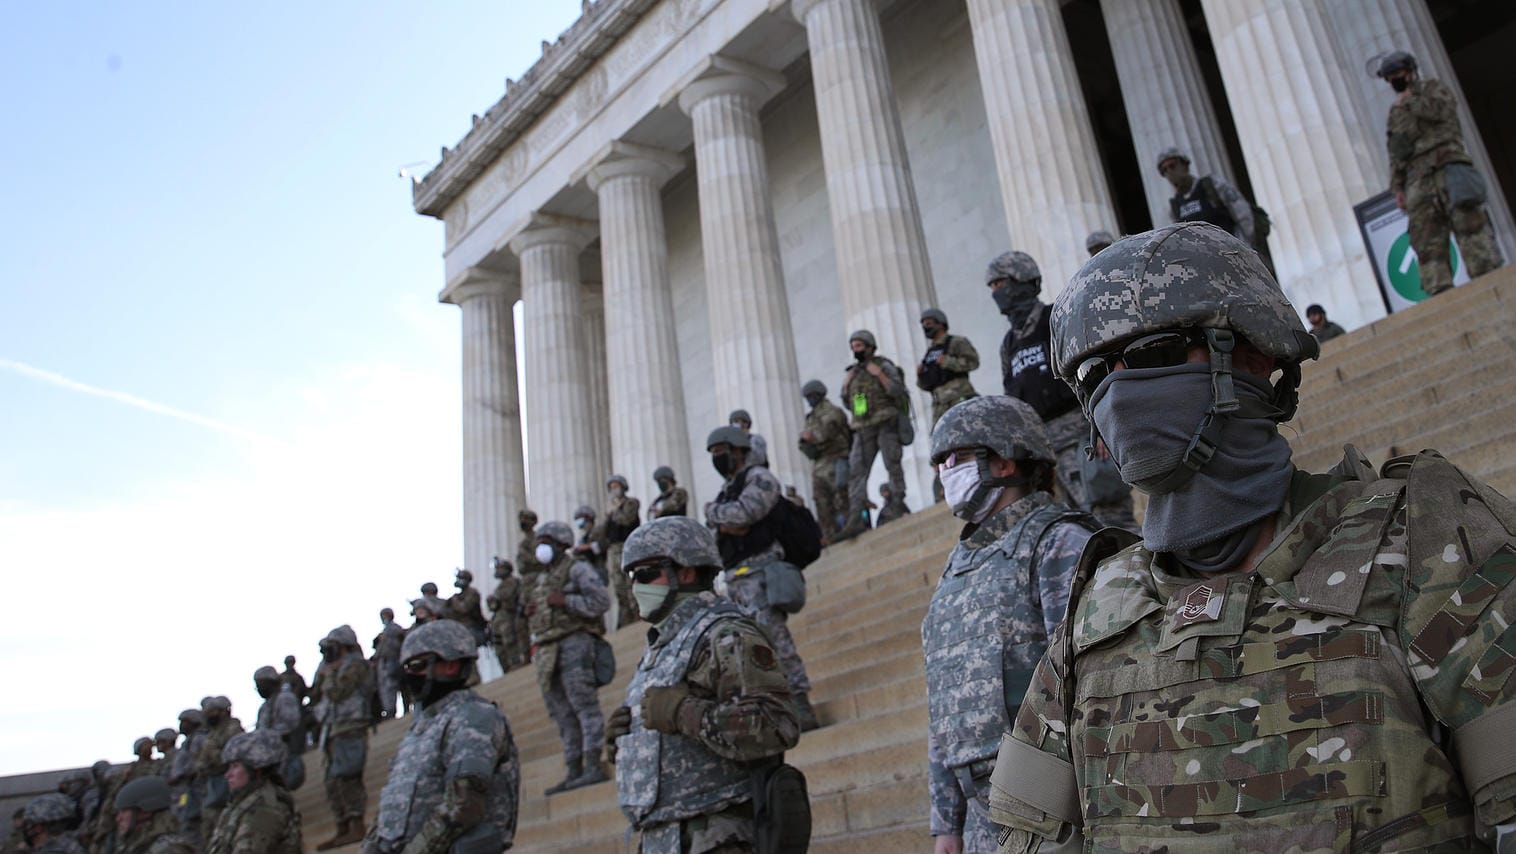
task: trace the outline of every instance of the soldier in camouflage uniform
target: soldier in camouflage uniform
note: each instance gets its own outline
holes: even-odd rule
[[[527,612],[535,653],[533,661],[548,712],[556,723],[562,745],[567,773],[563,781],[545,791],[550,795],[608,779],[599,757],[604,733],[604,719],[598,701],[594,669],[596,637],[604,633],[603,615],[610,609],[610,596],[600,575],[591,564],[574,556],[572,530],[563,522],[547,522],[537,528],[536,560],[547,567],[533,586]]]
[[[231,737],[244,731],[240,719],[232,716],[230,700],[224,696],[213,696],[202,699],[201,710],[205,725],[205,736],[195,754],[194,769],[196,784],[202,791],[201,814],[201,841],[207,842],[228,799],[229,793],[224,776],[226,769],[221,752]]]
[[[1115,241],[1115,237],[1109,231],[1103,230],[1097,230],[1090,233],[1087,237],[1085,247],[1089,256],[1092,257],[1111,245]]]
[[[451,617],[451,610],[446,601],[439,597],[437,584],[430,582],[422,584],[420,590],[422,600],[425,604],[431,619],[445,619]]]
[[[640,500],[627,495],[629,484],[624,476],[614,473],[607,481],[606,487],[610,497],[605,524],[606,546],[606,564],[610,585],[616,598],[617,608],[615,627],[619,629],[639,620],[636,603],[631,595],[630,586],[621,570],[622,551],[624,542],[640,523]]]
[[[136,779],[121,787],[115,798],[115,826],[117,833],[116,854],[193,854],[197,846],[179,832],[178,823],[170,810],[171,800],[169,785],[161,776],[153,775]]]
[[[117,773],[100,804],[97,816],[87,833],[81,832],[81,842],[87,834],[89,847],[94,850],[113,851],[117,848],[115,799],[123,786],[130,781],[149,776],[157,776],[160,766],[152,756],[154,741],[146,737],[139,737],[133,744],[135,760]]]
[[[396,854],[400,852],[500,852],[511,847],[516,826],[520,781],[519,758],[507,719],[496,706],[466,687],[478,653],[470,635],[455,623],[441,622],[422,627],[406,638],[402,654],[406,680],[420,707],[390,763],[387,781],[381,793],[377,821],[364,840],[363,854]]]
[[[179,731],[183,736],[183,742],[168,766],[167,777],[174,800],[174,813],[179,823],[180,830],[187,838],[198,841],[203,838],[201,831],[201,814],[204,791],[194,774],[194,764],[205,738],[203,713],[198,709],[184,709],[179,715]]]
[[[476,641],[476,646],[483,646],[486,640],[485,636],[487,623],[482,609],[480,593],[473,587],[473,573],[467,569],[456,570],[454,586],[459,591],[446,599],[447,617],[461,623],[470,630]]]
[[[949,325],[945,313],[936,308],[929,308],[921,313],[920,322],[929,346],[917,370],[916,386],[932,394],[932,420],[933,426],[952,406],[978,395],[969,378],[969,374],[979,366],[979,356],[969,339],[948,334]],[[934,476],[933,489],[935,501],[943,501],[942,487],[939,479]],[[904,514],[897,511],[890,516],[895,519]],[[885,507],[886,512],[891,509],[887,500]],[[882,511],[880,525],[885,515]]]
[[[206,849],[206,854],[302,854],[301,815],[292,797],[278,774],[286,758],[282,739],[273,730],[259,730],[234,736],[222,750],[222,759],[227,764],[226,779],[231,793],[229,805],[218,821]]]
[[[533,588],[546,568],[536,558],[534,552],[537,544],[536,529],[538,518],[534,511],[526,509],[518,512],[518,522],[522,535],[518,545],[515,565],[521,580],[520,601],[520,618],[518,622],[518,639],[523,661],[529,661],[532,654],[532,644],[529,621],[526,617],[525,610],[533,598]]]
[[[20,807],[13,812],[11,829],[0,851],[4,854],[23,854],[27,849],[27,845],[24,830],[24,819],[25,807]]]
[[[606,528],[603,522],[597,522],[595,510],[588,505],[582,505],[575,511],[575,527],[581,532],[579,540],[572,549],[574,555],[592,566],[603,584],[610,585],[605,563],[608,547]]]
[[[674,472],[669,466],[658,466],[653,473],[653,477],[660,491],[658,497],[649,505],[649,520],[669,516],[686,516],[689,497],[687,491],[678,485]]]
[[[867,529],[867,482],[875,457],[882,454],[890,483],[898,500],[904,501],[906,490],[901,462],[902,448],[899,431],[900,408],[906,393],[900,369],[890,360],[877,355],[876,339],[869,330],[857,330],[850,338],[850,347],[856,363],[848,366],[842,388],[842,400],[852,415],[853,437],[849,456],[848,521],[831,541],[838,542],[856,536]]]
[[[305,768],[303,758],[305,739],[300,703],[292,688],[279,677],[279,673],[269,665],[258,669],[254,675],[255,688],[264,701],[257,714],[255,729],[271,729],[278,733],[286,746],[286,758],[281,774],[284,784],[293,791],[303,785],[305,778]]]
[[[929,714],[928,741],[930,825],[939,852],[993,852],[997,832],[988,815],[989,781],[1002,732],[1010,725],[1035,665],[1064,614],[1070,580],[1083,547],[1098,526],[1092,517],[1055,501],[1051,493],[1055,460],[1039,415],[1016,397],[988,396],[961,403],[939,420],[931,437],[931,459],[941,474],[953,513],[967,523],[943,571],[922,626]]]
[[[1350,445],[1344,461],[1325,475],[1298,471],[1276,426],[1294,415],[1301,363],[1319,348],[1256,255],[1228,234],[1208,225],[1186,223],[1123,239],[1085,265],[1054,305],[1055,370],[1076,390],[1127,479],[1150,495],[1140,544],[1109,530],[1093,537],[1076,571],[1067,617],[1051,641],[999,753],[990,800],[992,818],[1010,828],[1001,851],[1027,851],[1081,833],[1086,851],[1274,852],[1484,850],[1516,830],[1516,757],[1508,747],[1516,704],[1511,624],[1516,614],[1516,505],[1431,451],[1393,460],[1376,474]]]
[[[156,759],[156,768],[155,773],[166,778],[178,753],[177,746],[178,735],[177,731],[171,728],[162,728],[154,734],[153,739],[155,747],[160,756]]]
[[[308,686],[302,675],[295,669],[296,657],[288,654],[284,659],[285,670],[281,672],[281,678],[293,688],[298,699],[303,702],[308,692]]]
[[[1452,89],[1436,79],[1420,79],[1415,58],[1402,50],[1388,53],[1379,64],[1378,75],[1398,92],[1387,121],[1387,144],[1391,169],[1391,189],[1401,210],[1407,211],[1409,240],[1417,255],[1422,287],[1431,296],[1453,287],[1448,234],[1456,235],[1459,249],[1470,276],[1474,278],[1499,267],[1502,262],[1485,205],[1484,191],[1460,204],[1449,198],[1448,175],[1462,168],[1464,176],[1473,172],[1472,161],[1464,145]]]
[[[1272,276],[1274,268],[1266,239],[1268,222],[1258,216],[1252,203],[1228,182],[1216,175],[1207,175],[1197,179],[1190,171],[1190,159],[1178,147],[1170,147],[1157,155],[1157,171],[1175,188],[1176,194],[1170,200],[1170,211],[1173,222],[1207,222],[1227,231],[1257,251]]]
[[[22,814],[22,834],[27,841],[29,851],[39,854],[84,854],[85,850],[72,836],[69,829],[77,819],[76,803],[66,795],[55,793],[48,793],[29,801]]]
[[[728,419],[728,425],[741,430],[748,435],[750,446],[750,456],[749,465],[759,467],[768,467],[768,460],[766,450],[766,440],[763,436],[752,431],[752,418],[747,410],[738,408],[730,413]]]
[[[514,572],[514,567],[509,560],[496,557],[492,559],[497,584],[495,588],[485,601],[491,611],[489,631],[498,659],[506,672],[523,665],[526,660],[526,645],[521,642],[525,620],[522,611],[522,581]]]
[[[641,850],[644,854],[752,850],[754,838],[750,783],[752,764],[782,759],[783,752],[798,743],[799,729],[787,683],[765,631],[736,606],[711,592],[714,579],[723,562],[710,531],[692,518],[672,518],[652,521],[633,535],[626,544],[626,569],[650,623],[649,645],[628,688],[626,703],[613,713],[606,734],[606,753],[616,764],[617,799],[633,828],[641,832]]]
[[[848,481],[848,458],[852,443],[852,432],[845,413],[827,399],[827,389],[823,383],[813,379],[803,384],[802,395],[810,407],[799,440],[800,451],[812,462],[812,486],[817,518],[825,540],[831,541],[839,529],[838,517],[845,512]]]
[[[746,460],[748,436],[740,430],[729,426],[717,428],[706,439],[715,470],[726,480],[716,499],[705,506],[706,525],[715,531],[728,596],[768,632],[790,687],[803,729],[810,730],[819,726],[808,698],[810,682],[787,625],[788,613],[771,603],[769,592],[769,573],[799,573],[795,566],[785,561],[784,550],[766,521],[782,497],[780,482],[768,469],[751,467]]]
[[[363,778],[371,714],[368,704],[370,689],[370,670],[360,650],[356,634],[350,626],[344,625],[332,630],[319,644],[323,659],[311,686],[310,695],[313,703],[325,703],[320,738],[325,760],[325,794],[338,827],[334,837],[318,845],[317,850],[326,850],[362,840],[364,832],[364,816],[367,798]]]
[[[378,693],[381,715],[386,718],[395,718],[397,708],[396,699],[401,687],[400,670],[400,651],[406,630],[395,622],[393,610],[387,607],[380,610],[382,626],[380,634],[375,637],[373,644],[375,652]],[[408,712],[409,706],[408,699],[404,705]]]
[[[1024,251],[1010,251],[997,256],[988,266],[985,277],[996,305],[1012,324],[1000,346],[1004,394],[1028,402],[1043,420],[1048,440],[1057,458],[1057,484],[1066,502],[1092,514],[1105,525],[1136,530],[1130,491],[1116,488],[1113,495],[1099,495],[1085,483],[1086,472],[1095,470],[1086,453],[1090,437],[1090,425],[1069,388],[1054,375],[1051,368],[1050,308],[1040,301],[1041,273],[1036,261]]]

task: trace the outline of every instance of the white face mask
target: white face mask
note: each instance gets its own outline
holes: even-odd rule
[[[538,562],[546,564],[553,561],[555,554],[554,546],[544,543],[536,545],[534,554]]]
[[[585,518],[581,517],[576,520],[576,528],[582,529],[586,527],[587,521]]]
[[[965,461],[938,470],[946,499],[956,516],[968,522],[977,524],[987,518],[1004,491],[1004,487],[991,488],[976,512],[970,515],[966,506],[980,483],[978,460],[971,457]],[[956,456],[949,458],[949,462],[956,462]]]

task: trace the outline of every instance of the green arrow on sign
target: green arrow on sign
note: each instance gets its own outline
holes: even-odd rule
[[[1387,254],[1386,271],[1388,280],[1396,292],[1408,301],[1419,302],[1427,299],[1429,295],[1422,289],[1418,257],[1411,247],[1409,233],[1399,235]],[[1449,256],[1451,275],[1456,278],[1461,261],[1456,245],[1450,238],[1449,245]]]

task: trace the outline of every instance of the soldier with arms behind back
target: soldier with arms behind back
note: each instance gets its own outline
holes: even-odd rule
[[[1075,390],[1128,481],[1150,495],[1140,543],[1106,530],[1093,537],[1075,574],[1067,618],[1054,635],[999,752],[990,795],[991,817],[1010,828],[1001,851],[1049,850],[1056,839],[1097,851],[1250,852],[1376,850],[1488,850],[1516,824],[1516,755],[1505,749],[1516,721],[1511,627],[1516,611],[1516,506],[1431,450],[1393,460],[1376,473],[1350,445],[1344,461],[1324,475],[1298,471],[1277,425],[1294,416],[1301,364],[1319,350],[1255,252],[1209,224],[1187,223],[1124,238],[1087,263],[1055,301],[1053,322],[1056,370]]]

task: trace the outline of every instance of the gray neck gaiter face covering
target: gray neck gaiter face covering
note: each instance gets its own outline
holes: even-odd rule
[[[1121,370],[1108,375],[1091,397],[1090,412],[1126,483],[1150,495],[1142,530],[1145,547],[1152,551],[1173,553],[1181,563],[1201,573],[1229,569],[1253,547],[1261,530],[1261,522],[1282,507],[1293,472],[1290,450],[1271,417],[1243,414],[1271,411],[1272,388],[1264,380],[1239,372],[1232,375],[1241,410],[1224,416],[1218,446],[1213,457],[1187,481],[1171,492],[1155,493],[1151,490],[1180,463],[1195,430],[1213,403],[1209,363],[1192,363],[1175,367]]]

